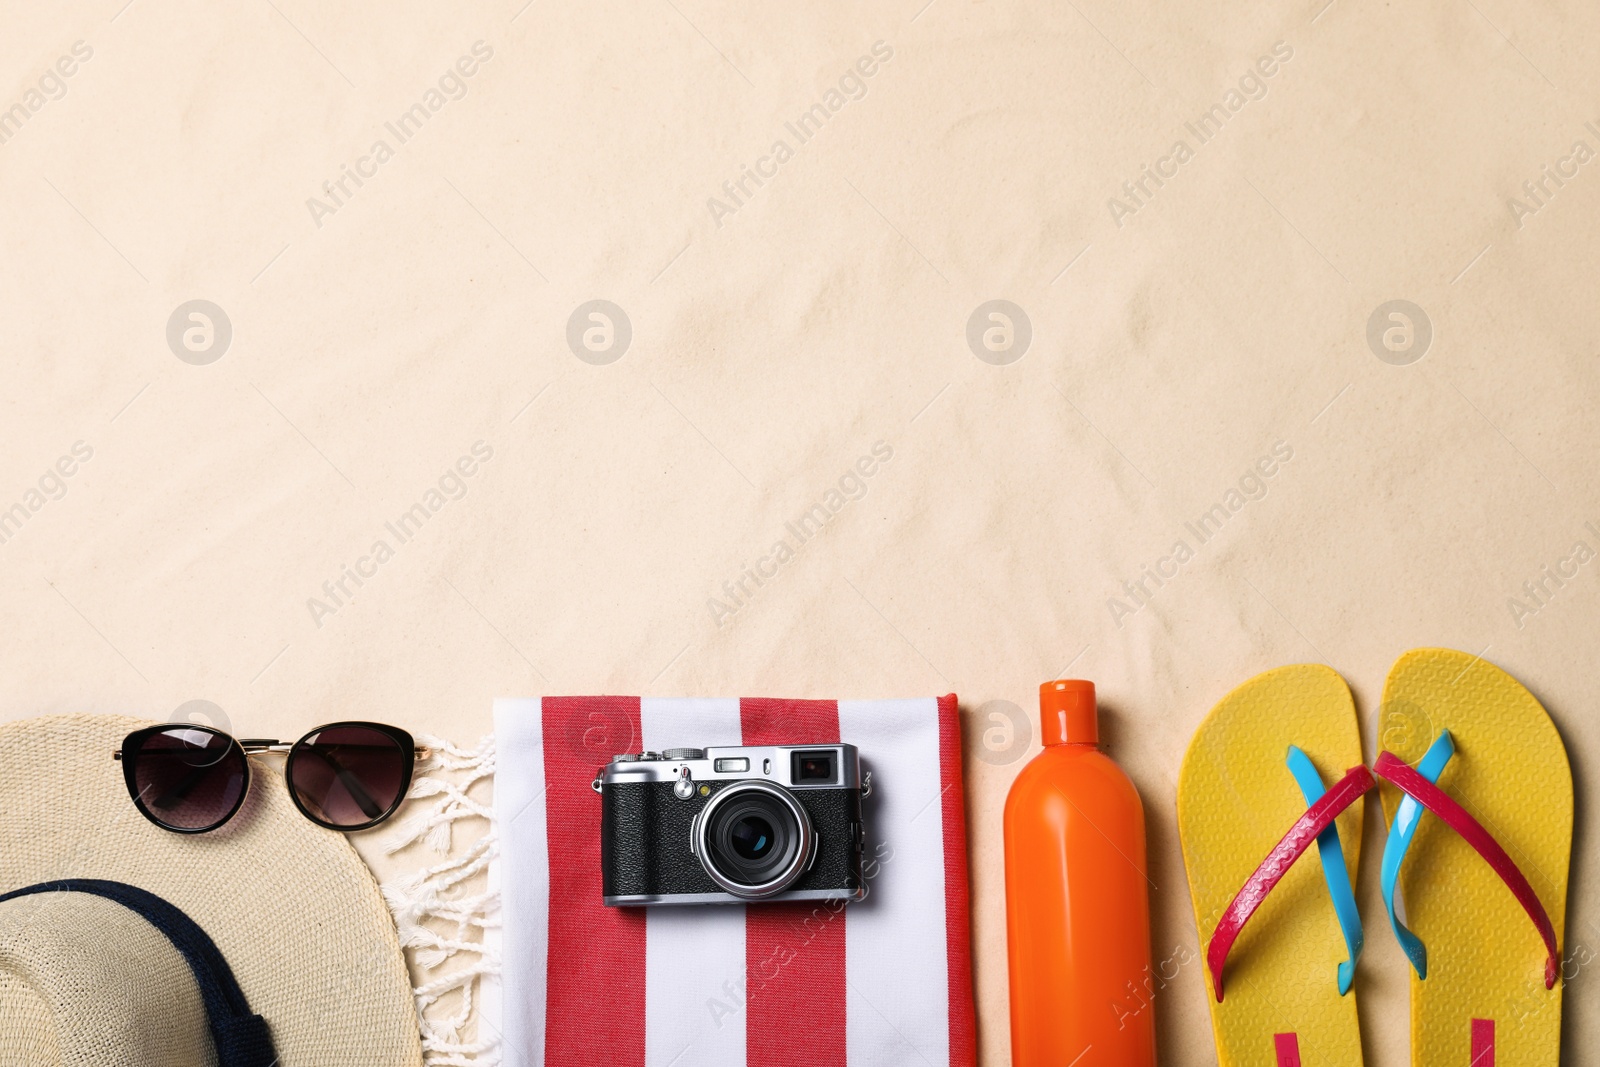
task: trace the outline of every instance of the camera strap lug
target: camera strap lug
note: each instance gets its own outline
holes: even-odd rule
[[[864,800],[872,795],[872,771],[866,771],[863,777],[861,795]]]

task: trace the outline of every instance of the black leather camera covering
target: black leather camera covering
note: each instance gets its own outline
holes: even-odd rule
[[[671,782],[608,784],[601,794],[601,852],[603,893],[606,897],[645,894],[721,893],[725,891],[711,880],[690,848],[691,829],[698,813],[719,790],[737,782],[711,782],[711,795],[677,799]],[[817,836],[817,857],[810,871],[804,873],[785,892],[813,889],[860,890],[862,875],[862,842],[854,828],[861,825],[861,797],[856,788],[790,790],[808,813]]]

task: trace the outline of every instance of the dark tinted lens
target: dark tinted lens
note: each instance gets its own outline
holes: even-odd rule
[[[205,830],[219,825],[237,808],[247,785],[247,771],[244,754],[227,736],[187,727],[176,726],[147,736],[134,752],[124,754],[125,759],[131,758],[135,789],[146,810],[162,825],[181,830]]]
[[[775,838],[771,824],[764,818],[758,815],[747,815],[739,820],[730,830],[730,839],[733,849],[743,858],[749,860],[760,860],[772,850]]]
[[[334,826],[347,828],[365,826],[390,814],[398,804],[412,753],[403,749],[399,741],[384,732],[363,726],[332,726],[307,736],[294,747],[288,767],[289,785],[304,808],[317,819]]]
[[[727,801],[714,815],[708,829],[709,861],[726,878],[743,886],[760,886],[775,879],[792,863],[800,845],[800,827],[794,815],[781,800],[765,792],[749,791]]]

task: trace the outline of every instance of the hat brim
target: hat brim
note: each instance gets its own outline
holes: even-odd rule
[[[162,830],[142,817],[127,794],[120,765],[111,756],[125,735],[148,721],[110,715],[65,715],[28,720],[0,726],[0,892],[61,878],[97,878],[125,882],[155,893],[183,910],[210,935],[228,961],[254,1011],[268,1021],[283,1067],[420,1067],[422,1059],[414,1002],[396,930],[372,874],[343,835],[314,825],[297,811],[277,770],[261,759],[251,759],[251,786],[243,806],[230,822],[210,834],[182,835]]]
[[[112,900],[80,892],[49,892],[0,901],[0,1062],[9,1067],[58,1067],[62,1064],[138,1064],[142,1067],[192,1067],[215,1063],[208,1018],[195,975],[179,949],[146,918]]]

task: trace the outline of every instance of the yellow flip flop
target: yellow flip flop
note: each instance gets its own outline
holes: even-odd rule
[[[1361,1067],[1362,1049],[1354,995],[1348,995],[1361,943],[1361,928],[1351,888],[1359,860],[1363,806],[1356,802],[1374,783],[1363,761],[1357,717],[1348,687],[1336,671],[1309,663],[1270,670],[1239,685],[1212,709],[1191,740],[1180,771],[1177,802],[1180,836],[1197,927],[1206,944],[1211,980],[1210,1008],[1220,1067],[1299,1067],[1304,1063]],[[1323,864],[1294,862],[1315,842]]]
[[[1566,750],[1544,707],[1514,678],[1478,657],[1444,648],[1405,652],[1389,672],[1380,706],[1380,756],[1374,767],[1390,829],[1383,860],[1382,884],[1392,926],[1413,966],[1411,1011],[1412,1067],[1524,1067],[1556,1067],[1559,1060],[1561,984],[1559,947],[1565,916],[1573,826],[1573,790]],[[1406,915],[1398,915],[1394,899],[1397,880],[1402,886]]]

